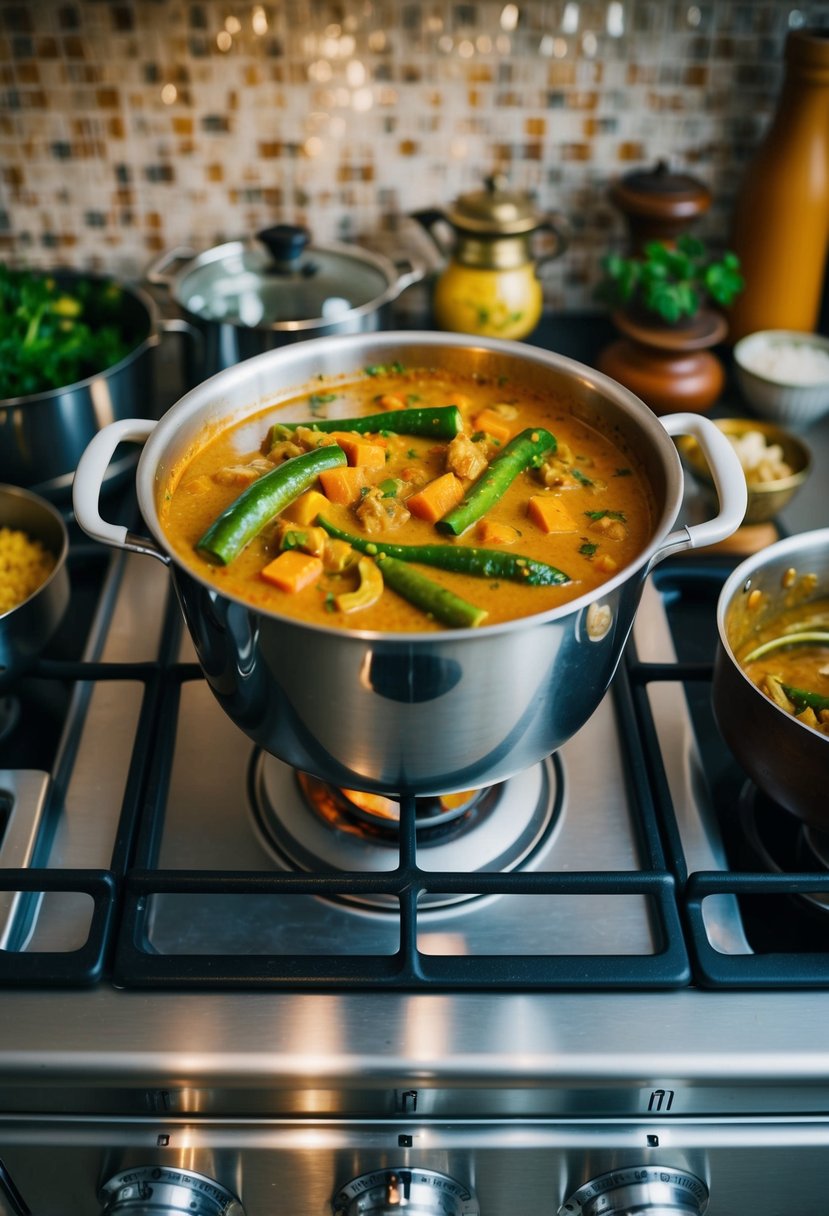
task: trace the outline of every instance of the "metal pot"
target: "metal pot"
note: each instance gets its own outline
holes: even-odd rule
[[[22,488],[0,484],[0,526],[25,532],[31,539],[38,540],[55,555],[56,564],[49,578],[27,599],[5,613],[0,613],[0,674],[17,672],[38,655],[54,633],[68,606],[70,589],[66,561],[69,545],[67,529],[60,514],[49,502]]]
[[[644,578],[655,563],[676,550],[718,541],[737,529],[745,510],[745,482],[734,448],[711,422],[696,416],[676,416],[661,422],[629,391],[571,359],[517,343],[444,334],[390,332],[382,335],[321,339],[266,354],[220,374],[183,397],[156,425],[120,423],[97,437],[82,458],[75,481],[74,501],[77,521],[92,537],[130,550],[151,554],[168,563],[204,673],[225,712],[259,745],[298,768],[342,785],[376,791],[446,792],[497,781],[525,768],[557,748],[585,722],[601,700],[616,666],[634,616]],[[640,460],[652,483],[657,506],[653,537],[644,553],[601,588],[555,610],[505,624],[423,634],[381,634],[311,626],[253,608],[221,593],[187,569],[170,551],[159,521],[156,499],[172,466],[198,441],[205,428],[234,421],[295,394],[304,383],[398,360],[410,367],[442,367],[512,380],[560,396],[579,416],[618,438]],[[123,438],[147,441],[137,469],[138,500],[151,537],[140,537],[104,521],[99,514],[98,491],[111,452]],[[720,489],[721,513],[712,521],[671,532],[682,500],[682,468],[670,433],[693,432],[708,453]]]
[[[237,240],[197,253],[183,246],[163,254],[147,271],[148,282],[168,288],[174,302],[204,338],[202,375],[207,377],[250,357],[299,340],[329,335],[373,332],[386,326],[391,304],[405,288],[422,278],[423,268],[411,265],[402,268],[382,255],[345,244],[311,245],[309,232],[302,227],[280,223],[259,233],[255,240]]]
[[[718,640],[712,687],[712,707],[720,732],[743,769],[759,789],[796,817],[825,832],[829,827],[829,813],[825,785],[829,755],[829,739],[772,702],[745,674],[735,656],[753,632],[788,605],[829,597],[829,527],[780,540],[744,561],[732,572],[721,590],[717,610]],[[792,569],[800,576],[813,573],[818,579],[804,597],[802,584],[786,573]],[[751,595],[761,608],[747,606]]]
[[[77,462],[93,435],[103,426],[126,417],[148,417],[154,402],[151,350],[158,345],[163,331],[193,333],[180,319],[161,320],[154,302],[144,291],[118,283],[123,303],[119,322],[125,333],[135,340],[135,346],[125,358],[94,376],[63,387],[24,396],[0,400],[0,481],[27,487],[56,502],[68,496]],[[70,293],[77,282],[95,279],[103,284],[114,281],[108,278],[69,270],[57,270],[49,274]],[[108,472],[108,482],[114,481],[135,463],[134,457],[122,454]]]

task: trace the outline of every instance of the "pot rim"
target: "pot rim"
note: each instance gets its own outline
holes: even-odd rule
[[[42,273],[91,280],[101,283],[116,283],[125,294],[132,296],[144,309],[147,315],[148,325],[147,335],[119,361],[87,377],[69,384],[24,395],[0,399],[0,412],[8,408],[24,408],[33,404],[47,401],[88,387],[100,378],[109,378],[138,359],[144,352],[160,343],[160,312],[153,298],[141,287],[124,281],[115,276],[98,274],[71,268],[44,269]]]
[[[340,327],[359,318],[371,315],[396,299],[405,288],[423,277],[423,269],[414,265],[410,270],[401,270],[391,259],[380,253],[342,242],[331,242],[324,244],[308,244],[306,252],[332,252],[375,267],[386,279],[386,287],[379,295],[364,303],[354,306],[332,318],[317,317],[300,320],[283,320],[254,325],[247,324],[237,317],[210,318],[192,310],[181,291],[184,281],[195,270],[249,250],[259,250],[259,245],[253,238],[240,238],[216,245],[195,254],[169,278],[169,288],[175,302],[188,318],[203,325],[229,326],[244,331],[267,333],[296,333]]]
[[[266,617],[316,632],[361,642],[370,641],[429,646],[442,639],[483,638],[553,623],[586,610],[593,602],[612,595],[642,570],[648,572],[680,512],[683,494],[683,468],[676,448],[664,426],[634,394],[610,378],[566,356],[503,339],[485,338],[470,339],[463,335],[433,331],[386,331],[362,335],[341,335],[317,338],[313,342],[320,354],[345,342],[352,345],[362,339],[374,347],[429,346],[437,348],[470,348],[516,358],[575,375],[580,383],[612,397],[652,440],[652,445],[661,459],[665,477],[665,498],[659,518],[654,519],[650,542],[634,559],[601,585],[554,608],[528,616],[476,627],[439,629],[426,632],[392,632],[321,625],[257,606],[205,579],[172,549],[159,522],[155,496],[158,469],[170,440],[184,422],[196,417],[229,379],[247,376],[252,380],[267,361],[298,362],[308,359],[309,342],[273,349],[221,371],[189,391],[170,408],[155,425],[141,453],[136,472],[136,489],[143,519],[160,549],[162,558],[212,592]],[[269,407],[261,399],[252,406],[228,413],[228,426]],[[291,394],[309,383],[308,373],[299,383],[284,386]],[[596,641],[616,634],[612,629]]]
[[[752,577],[758,572],[780,560],[797,557],[801,562],[816,550],[829,549],[829,526],[787,537],[748,557],[733,570],[722,587],[717,601],[716,620],[719,640],[723,651],[738,676],[759,696],[764,695],[749,678],[736,656],[727,635],[726,618],[729,610],[740,591],[749,589]],[[769,707],[776,711],[787,722],[792,722],[828,743],[829,737],[800,721],[770,699],[766,698]]]

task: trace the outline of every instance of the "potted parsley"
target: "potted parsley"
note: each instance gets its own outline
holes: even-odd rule
[[[724,366],[713,350],[727,335],[726,309],[744,288],[738,257],[730,250],[713,257],[700,239],[685,233],[673,243],[652,241],[636,256],[609,255],[602,261],[604,276],[597,294],[612,309],[611,318],[622,336],[600,353],[599,368],[637,394],[657,413],[707,410],[720,395],[725,383]]]
[[[696,317],[705,309],[712,306],[728,307],[742,290],[744,283],[737,254],[727,250],[719,257],[711,256],[703,242],[689,234],[682,234],[674,244],[656,241],[646,243],[641,256],[607,255],[602,264],[605,277],[600,287],[600,296],[615,308],[622,308],[669,325],[675,325]]]

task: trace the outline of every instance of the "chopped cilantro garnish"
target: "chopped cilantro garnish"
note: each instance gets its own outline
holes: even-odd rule
[[[574,478],[584,486],[593,486],[594,482],[584,474],[581,470],[576,467],[572,467],[570,471]]]
[[[583,513],[592,520],[597,521],[604,518],[608,518],[626,523],[626,517],[623,512],[608,510],[597,510],[595,511],[587,511]]]
[[[309,404],[312,414],[317,413],[322,406],[336,399],[336,394],[328,393],[312,393],[309,397]]]
[[[620,477],[624,477],[632,475],[632,470],[627,467],[622,467],[615,470],[614,476]]]
[[[578,552],[588,558],[592,558],[596,552],[599,546],[595,543],[585,541],[579,548]]]
[[[336,603],[334,593],[329,592],[325,595],[324,604],[324,609],[328,612],[334,612],[336,609]]]

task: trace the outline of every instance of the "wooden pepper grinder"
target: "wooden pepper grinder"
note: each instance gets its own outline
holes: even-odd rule
[[[631,253],[636,256],[641,254],[645,245],[651,241],[674,242],[678,236],[687,231],[710,206],[712,197],[706,186],[691,175],[671,171],[665,160],[660,160],[653,168],[636,170],[626,175],[612,185],[608,196],[625,217],[630,235]]]
[[[732,246],[740,259],[746,287],[729,311],[729,332],[733,342],[755,330],[776,328],[813,332],[818,321],[829,232],[829,31],[795,30],[788,34],[785,49],[786,73],[777,109],[767,134],[747,168],[734,208]]]

